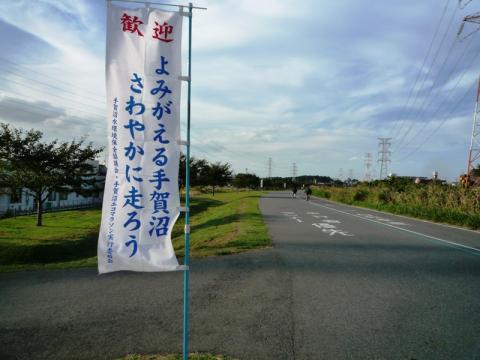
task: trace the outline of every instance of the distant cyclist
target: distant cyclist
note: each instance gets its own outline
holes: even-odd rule
[[[306,200],[309,201],[310,199],[310,197],[312,193],[312,191],[309,185],[307,185],[304,191],[305,191],[306,196]]]
[[[296,195],[298,190],[296,185],[293,185],[292,194],[292,198],[296,198]]]

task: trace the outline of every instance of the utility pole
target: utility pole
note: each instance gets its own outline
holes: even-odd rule
[[[268,159],[268,178],[271,178],[272,176],[272,159],[270,156]]]
[[[372,162],[373,160],[372,153],[365,153],[364,163],[365,165],[365,174],[364,181],[369,182],[371,181],[371,172]]]
[[[354,175],[354,171],[353,169],[349,169],[349,173],[348,173],[349,175],[348,176],[350,180],[353,180]]]
[[[378,138],[379,142],[378,159],[379,164],[380,162],[380,180],[384,179],[388,174],[388,164],[390,161],[391,151],[389,150],[391,146],[391,138]]]
[[[343,168],[340,168],[339,171],[339,180],[342,181],[343,181],[344,174],[343,173]]]
[[[480,76],[477,90],[476,99],[471,136],[471,140],[469,149],[467,169],[467,185],[474,167],[474,163],[480,158],[480,119],[478,118],[478,114],[479,108],[478,108],[480,92]],[[480,12],[479,12],[466,16],[463,20],[460,28],[458,32],[459,39],[466,23],[472,23],[477,24],[477,28],[462,38],[464,39],[470,36],[479,30],[478,26],[480,23]]]
[[[295,182],[297,175],[298,167],[297,169],[297,165],[298,164],[294,163],[292,165],[292,182]]]

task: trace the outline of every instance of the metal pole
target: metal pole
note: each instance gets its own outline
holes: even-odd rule
[[[187,125],[186,166],[185,197],[185,205],[186,209],[185,218],[185,240],[184,263],[185,267],[184,272],[184,310],[183,333],[183,360],[188,360],[188,320],[189,298],[189,270],[190,224],[190,215],[189,211],[190,203],[190,141],[191,107],[191,64],[192,42],[192,26],[193,4],[189,2],[189,23],[188,64],[188,84],[187,107]]]

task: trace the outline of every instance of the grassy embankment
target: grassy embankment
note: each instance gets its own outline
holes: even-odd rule
[[[0,220],[0,271],[33,270],[96,266],[97,243],[101,214],[99,209],[88,209],[50,213],[44,214],[44,226],[40,227],[35,226],[35,216],[25,216]],[[191,256],[196,257],[230,254],[245,251],[250,249],[268,247],[271,243],[264,223],[258,207],[258,202],[261,192],[218,192],[215,197],[205,194],[194,195],[191,202]],[[175,225],[173,233],[173,242],[178,258],[184,255],[183,233],[183,216]]]
[[[342,203],[364,207],[439,222],[468,227],[474,229],[480,229],[480,188],[471,188],[467,189],[443,185],[390,184],[386,182],[385,184],[367,185],[360,185],[353,187],[312,187],[313,195]]]

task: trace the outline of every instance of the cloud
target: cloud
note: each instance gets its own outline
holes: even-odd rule
[[[0,106],[1,112],[0,116],[2,120],[7,122],[27,124],[34,126],[47,120],[52,119],[57,119],[66,114],[64,109],[59,107],[54,106],[49,103],[42,101],[26,101],[10,97],[0,96]]]
[[[43,61],[50,56],[58,56],[59,52],[47,42],[36,35],[22,29],[0,19],[0,31],[3,35],[1,43],[2,47],[2,54],[0,57],[0,63],[2,67],[9,66],[12,64],[30,62],[32,59],[32,54],[34,54],[35,61],[39,62]]]
[[[378,136],[393,136],[394,144],[412,128],[407,138],[413,136],[426,124],[425,129],[411,145],[417,145],[431,133],[457,103],[480,69],[474,59],[480,48],[477,38],[454,46],[444,70],[439,69],[456,34],[451,29],[435,63],[428,60],[419,80],[415,81],[424,59],[428,45],[443,8],[435,0],[394,2],[372,1],[367,8],[363,2],[344,0],[325,2],[303,1],[295,4],[285,1],[226,0],[221,2],[201,0],[195,5],[206,6],[208,11],[194,11],[192,106],[193,152],[213,160],[230,161],[237,170],[251,169],[265,175],[268,156],[272,156],[278,176],[290,174],[292,162],[296,162],[301,172],[337,175],[339,168],[354,168],[357,175],[363,170],[362,154],[377,151]],[[0,115],[7,121],[21,125],[38,126],[51,136],[66,137],[88,133],[95,142],[105,144],[104,54],[105,44],[105,3],[101,1],[20,0],[0,3],[0,29],[4,35],[0,42],[12,65],[4,62],[1,89],[5,95],[0,102]],[[465,153],[462,141],[470,131],[467,119],[473,108],[474,92],[471,99],[464,101],[434,137],[415,156],[415,162],[398,162],[393,165],[394,172],[421,175],[431,164],[434,157],[444,158],[456,163],[445,168],[453,179],[460,170]],[[465,13],[458,10],[452,23],[457,25]],[[34,109],[36,122],[30,121],[25,109]],[[457,4],[450,3],[446,17],[450,17]],[[435,52],[439,43],[438,38],[431,54]],[[448,96],[459,80],[459,86]],[[444,21],[440,31],[447,29]]]
[[[106,132],[106,127],[103,122],[95,124],[88,119],[70,114],[63,107],[57,106],[45,101],[29,101],[2,95],[0,97],[0,121],[8,123],[20,128],[29,129],[33,128],[43,132],[47,140],[55,139],[68,140],[78,139],[84,137],[95,143],[96,146],[103,146],[105,142]]]

